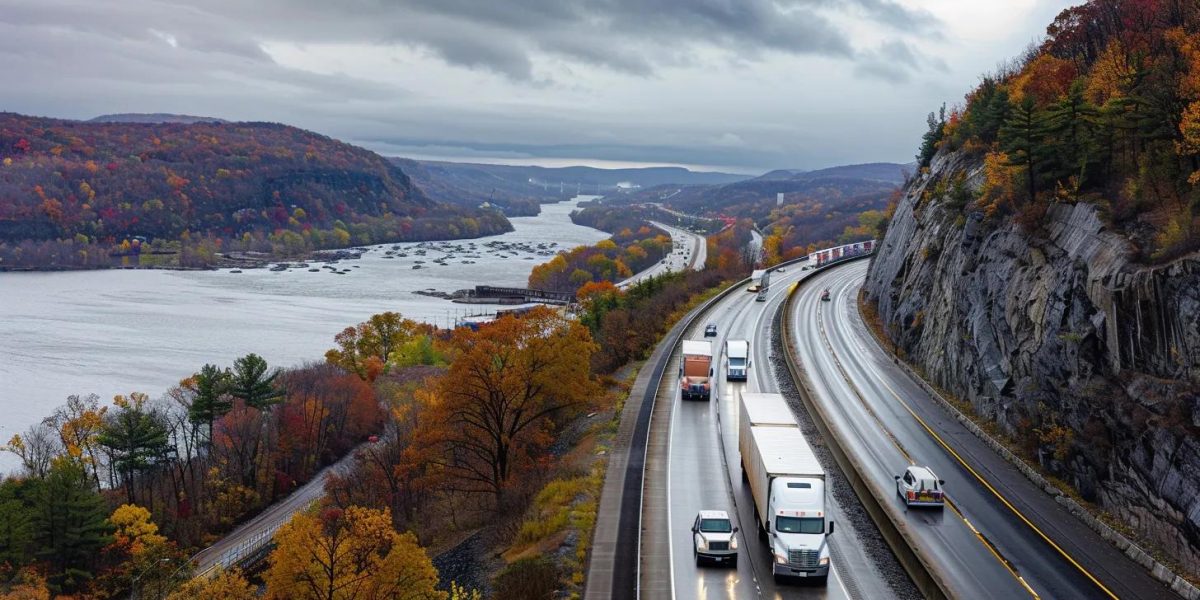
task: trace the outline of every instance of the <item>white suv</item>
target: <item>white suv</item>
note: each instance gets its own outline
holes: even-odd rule
[[[907,507],[924,506],[943,508],[945,502],[944,481],[939,479],[929,467],[916,466],[915,465],[907,468],[903,475],[895,476],[897,488],[897,493],[905,502]]]
[[[719,510],[701,510],[694,521],[692,528],[694,558],[698,566],[705,560],[718,563],[727,564],[736,567],[737,561],[737,536],[738,528],[733,525],[727,513]]]

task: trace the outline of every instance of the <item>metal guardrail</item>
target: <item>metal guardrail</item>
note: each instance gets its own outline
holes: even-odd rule
[[[233,567],[249,567],[263,558],[263,551],[274,545],[274,535],[285,522],[276,523],[253,533],[249,538],[244,540],[234,547],[226,551],[203,571],[195,574],[195,578],[207,578],[222,570],[227,570]]]

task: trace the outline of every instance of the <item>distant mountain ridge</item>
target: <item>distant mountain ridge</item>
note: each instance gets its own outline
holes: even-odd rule
[[[388,242],[477,237],[511,230],[511,224],[497,211],[458,207],[429,200],[399,167],[376,153],[308,131],[275,123],[141,123],[85,122],[0,113],[0,267],[42,267],[105,266],[109,252],[127,253],[129,240],[151,244],[165,252],[181,244],[193,267],[209,265],[217,250],[248,250],[294,255],[317,249]]]
[[[500,206],[509,216],[537,214],[539,204],[567,199],[579,193],[600,195],[617,190],[619,185],[629,188],[643,188],[666,184],[688,185],[724,183],[749,179],[749,176],[715,172],[699,172],[679,167],[659,167],[608,169],[583,166],[562,167],[518,166],[437,161],[421,161],[403,158],[391,158],[392,162],[400,167],[413,178],[415,184],[433,199],[462,206],[478,206],[485,202]]]
[[[207,123],[229,123],[229,121],[219,118],[166,113],[117,113],[98,116],[85,121],[91,123],[133,123],[152,124],[175,123],[184,124]]]

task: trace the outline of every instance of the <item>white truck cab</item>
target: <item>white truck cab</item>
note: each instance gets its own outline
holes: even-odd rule
[[[827,536],[833,533],[834,523],[827,520],[825,512],[825,484],[823,479],[781,477],[772,481],[770,505],[774,513],[768,525],[768,539],[774,560],[772,573],[777,577],[789,576],[824,579],[828,575],[830,558]]]
[[[732,381],[746,381],[750,365],[749,348],[748,342],[744,340],[727,340],[725,353],[727,362],[727,372],[726,379]]]

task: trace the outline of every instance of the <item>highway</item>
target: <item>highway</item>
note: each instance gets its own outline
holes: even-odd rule
[[[800,288],[787,321],[794,337],[796,356],[813,390],[815,403],[820,403],[859,471],[882,498],[891,498],[887,509],[900,520],[951,589],[951,595],[963,598],[1172,598],[1177,596],[1071,515],[969,431],[892,362],[891,356],[874,342],[860,316],[856,302],[869,263],[860,260],[822,272]],[[944,510],[906,509],[895,493],[893,477],[911,463],[928,465],[944,480],[951,506]],[[829,288],[831,301],[820,301],[821,290]]]
[[[710,402],[682,401],[676,389],[678,373],[678,353],[664,375],[659,401],[671,402],[666,474],[668,482],[666,495],[672,596],[676,598],[868,598],[897,597],[893,589],[875,567],[875,560],[867,554],[867,548],[834,494],[830,514],[839,526],[830,540],[834,559],[833,571],[825,588],[803,580],[777,586],[771,574],[772,558],[765,544],[757,538],[749,487],[743,484],[737,446],[738,398],[739,391],[779,392],[771,367],[769,327],[790,286],[803,272],[798,264],[774,275],[767,302],[754,302],[754,294],[736,290],[717,303],[686,332],[683,339],[702,339],[705,325],[712,323],[718,326],[718,336],[707,338],[713,342],[714,354],[720,358],[726,339],[745,339],[751,342],[751,367],[747,382],[725,381],[723,358],[713,362],[718,374],[717,396]],[[739,561],[736,569],[719,566],[697,567],[693,561],[690,524],[700,509],[729,510],[739,528]],[[643,569],[657,569],[661,566],[643,564]],[[647,535],[663,534],[658,531],[647,531]]]
[[[703,270],[706,261],[707,249],[707,243],[704,236],[686,230],[656,222],[651,222],[654,226],[666,232],[671,236],[673,243],[672,251],[661,261],[616,284],[620,288],[630,287],[647,278],[673,271],[677,272],[690,268],[697,270]]]

